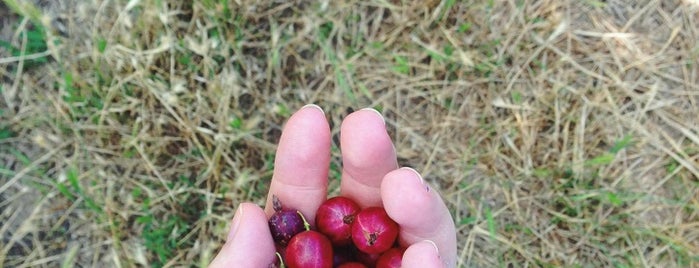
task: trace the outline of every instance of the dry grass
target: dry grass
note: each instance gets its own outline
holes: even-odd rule
[[[90,0],[38,1],[39,16],[32,21],[4,10],[0,34],[7,45],[0,50],[0,263],[10,267],[58,266],[117,267],[206,265],[220,246],[237,203],[245,200],[262,204],[271,175],[275,147],[284,119],[305,103],[316,103],[326,109],[335,136],[342,118],[352,110],[369,106],[379,108],[386,117],[402,165],[416,167],[441,191],[456,219],[461,267],[573,266],[590,267],[699,267],[699,6],[696,1],[543,0],[481,1],[225,1]],[[333,150],[331,190],[337,191],[340,164],[338,147]]]

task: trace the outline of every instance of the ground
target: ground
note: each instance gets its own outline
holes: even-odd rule
[[[384,115],[402,165],[419,169],[433,188],[440,192],[452,213],[458,233],[459,267],[699,267],[699,3],[695,0],[621,0],[359,1],[278,1],[210,0],[193,1],[143,0],[28,1],[4,0],[0,8],[0,238],[0,263],[8,267],[122,267],[207,266],[222,244],[237,204],[244,201],[262,204],[271,177],[275,147],[286,118],[303,104],[314,103],[323,107],[331,125],[334,142],[329,195],[337,194],[341,165],[338,143],[339,123],[350,111],[373,106]]]

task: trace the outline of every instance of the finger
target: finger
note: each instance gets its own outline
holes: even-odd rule
[[[330,134],[329,125],[321,108],[314,105],[307,105],[298,111],[290,117],[283,130],[277,150],[274,171],[265,209],[268,217],[274,213],[271,196],[276,195],[285,207],[294,208],[302,212],[309,222],[313,224],[315,217],[315,212],[320,205],[327,197],[328,172],[330,159]]]
[[[263,210],[255,204],[247,203],[242,203],[239,207],[233,220],[233,223],[226,242],[214,260],[209,266],[210,268],[239,267],[268,267],[275,259],[275,248],[267,222],[267,218]]]
[[[364,109],[353,113],[345,118],[341,126],[341,146],[343,166],[343,173],[341,183],[341,194],[354,200],[362,207],[381,206],[380,187],[382,179],[388,172],[397,168],[397,160],[394,148],[386,129],[384,119],[375,109]]]
[[[439,256],[439,252],[437,247],[434,242],[428,240],[416,243],[407,248],[403,256],[402,260],[401,267],[406,268],[440,268],[445,266]]]
[[[430,240],[435,242],[447,267],[454,267],[456,263],[456,235],[454,223],[449,211],[439,195],[426,184],[418,172],[410,168],[401,168],[386,174],[381,187],[381,195],[387,214],[400,225],[399,241],[403,245],[410,245],[425,240]]]

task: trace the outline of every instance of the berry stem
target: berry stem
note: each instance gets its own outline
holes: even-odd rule
[[[285,268],[284,260],[283,259],[280,253],[279,252],[275,252],[276,255],[280,262],[280,268]]]
[[[299,211],[296,212],[300,215],[301,219],[302,218],[305,230],[308,231],[310,230],[310,225],[305,218],[303,214]]]

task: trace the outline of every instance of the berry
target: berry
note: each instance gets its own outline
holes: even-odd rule
[[[333,251],[331,243],[327,237],[320,233],[315,231],[309,230],[300,233],[291,238],[286,248],[285,261],[286,267],[293,268],[331,268],[333,265]]]
[[[398,226],[387,214],[383,208],[377,207],[370,207],[361,211],[356,215],[354,224],[352,226],[352,239],[356,247],[361,251],[370,254],[377,254],[382,253],[392,247],[398,235]]]
[[[327,200],[321,204],[317,211],[316,218],[316,224],[318,231],[328,236],[332,243],[337,246],[342,246],[350,244],[352,242],[351,235],[351,226],[356,215],[360,210],[359,206],[349,198],[338,196]]]
[[[275,212],[268,221],[270,230],[274,241],[280,245],[285,246],[293,236],[305,230],[305,221],[302,214],[298,210],[286,209],[283,208],[280,200],[275,196],[273,196],[273,205]]]

